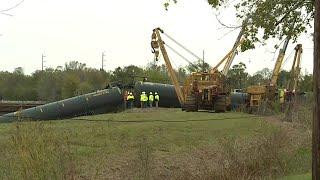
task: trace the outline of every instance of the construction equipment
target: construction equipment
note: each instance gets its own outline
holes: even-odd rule
[[[301,66],[301,59],[303,50],[302,48],[302,44],[298,44],[295,48],[295,54],[293,64],[290,72],[290,76],[289,80],[287,84],[286,91],[287,89],[286,95],[286,99],[287,101],[291,101],[293,97],[296,94],[297,90],[297,86],[300,74],[301,69],[300,64]]]
[[[225,82],[225,78],[227,73],[236,54],[237,49],[243,41],[242,39],[243,31],[242,29],[240,33],[234,46],[230,52],[212,69],[208,72],[192,72],[190,76],[188,76],[184,83],[182,87],[180,85],[178,81],[174,70],[172,66],[163,41],[161,37],[160,33],[164,34],[168,37],[161,28],[157,28],[153,30],[151,45],[157,61],[159,54],[159,47],[163,57],[170,76],[171,80],[173,84],[180,103],[183,109],[187,111],[209,110],[210,111],[214,110],[216,112],[225,112],[230,106],[230,99],[228,102],[228,96],[230,92]],[[221,73],[218,69],[225,61],[225,65]],[[179,45],[183,47],[182,45],[169,36],[169,38],[175,42]],[[183,48],[190,53],[186,48]]]
[[[290,40],[290,37],[287,37],[282,48],[279,52],[273,71],[271,79],[268,84],[264,85],[257,85],[248,87],[246,92],[249,94],[249,102],[250,111],[255,111],[261,106],[263,102],[274,102],[277,93],[276,92],[277,87],[276,86],[280,71],[282,64],[287,48],[288,44]]]
[[[301,61],[301,59],[303,50],[302,48],[302,44],[298,44],[295,48],[295,54],[292,66],[290,73],[290,76],[287,85],[285,95],[286,108],[285,117],[287,121],[292,121],[294,116],[294,108],[296,107],[297,97],[302,97],[303,96],[299,96],[305,94],[302,92],[297,92],[297,86],[300,74],[301,67],[300,69]],[[300,98],[298,99],[301,100]]]

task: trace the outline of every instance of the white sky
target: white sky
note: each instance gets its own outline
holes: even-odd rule
[[[180,0],[178,4],[171,6],[168,12],[164,10],[163,0],[41,0],[26,0],[23,4],[10,12],[14,17],[0,15],[0,64],[0,71],[12,71],[17,67],[23,67],[25,72],[29,74],[36,70],[41,69],[41,54],[43,53],[47,56],[45,66],[54,68],[71,60],[75,60],[86,63],[88,67],[101,68],[101,52],[105,51],[106,64],[105,69],[111,70],[118,66],[132,65],[144,66],[153,59],[150,46],[152,29],[159,26],[176,39],[198,55],[202,57],[202,50],[205,50],[205,60],[211,65],[215,65],[232,47],[238,33],[237,31],[225,35],[229,30],[223,29],[216,20],[215,11],[208,5],[206,0]],[[247,64],[249,74],[266,67],[272,69],[274,65],[274,43],[271,39],[269,46],[262,46],[254,50],[239,54],[235,59],[234,64],[241,61]],[[302,72],[312,72],[313,56],[313,46],[312,39],[306,35],[299,39],[298,43],[302,43],[304,48],[302,64]],[[235,20],[234,13],[230,10],[221,14],[222,19],[228,24],[240,24]],[[168,50],[169,55],[175,67],[188,64]],[[0,0],[0,9],[5,9],[20,0]],[[285,69],[290,69],[293,55],[284,66]],[[296,44],[290,44],[287,51],[288,56]],[[169,44],[173,44],[168,40],[164,39]]]

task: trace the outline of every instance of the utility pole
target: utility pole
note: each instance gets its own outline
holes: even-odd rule
[[[203,50],[202,64],[202,71],[205,72],[205,51]]]
[[[102,57],[101,62],[102,60],[102,66],[101,70],[104,71],[104,65],[105,67],[104,63],[105,59],[104,60],[105,56],[105,53],[103,51],[102,54],[101,59]]]
[[[44,62],[45,64],[44,58],[46,57],[43,53],[42,55],[42,59],[41,57],[42,61],[41,60],[42,64],[42,68],[41,68],[43,72],[44,68]]]
[[[312,180],[316,180],[320,179],[320,125],[320,51],[320,0],[315,0],[315,6],[314,27],[314,68],[313,75],[314,85],[313,87],[314,101],[313,126],[313,131],[312,138],[313,142],[312,149]]]

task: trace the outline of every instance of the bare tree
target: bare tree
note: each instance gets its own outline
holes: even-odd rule
[[[0,14],[10,16],[14,16],[8,12],[10,12],[10,11],[16,8],[21,5],[24,1],[25,0],[20,0],[19,2],[12,6],[8,8],[0,10]]]

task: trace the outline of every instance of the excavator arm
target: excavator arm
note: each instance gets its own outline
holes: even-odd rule
[[[164,59],[170,78],[173,84],[177,95],[179,100],[180,104],[183,105],[185,101],[184,98],[182,91],[182,90],[178,81],[178,79],[174,70],[172,66],[163,41],[162,42],[161,34],[159,33],[163,33],[163,30],[159,29],[161,28],[157,28],[153,30],[152,39],[151,45],[153,50],[152,51],[155,55],[155,59],[158,60],[159,52],[159,47]]]

